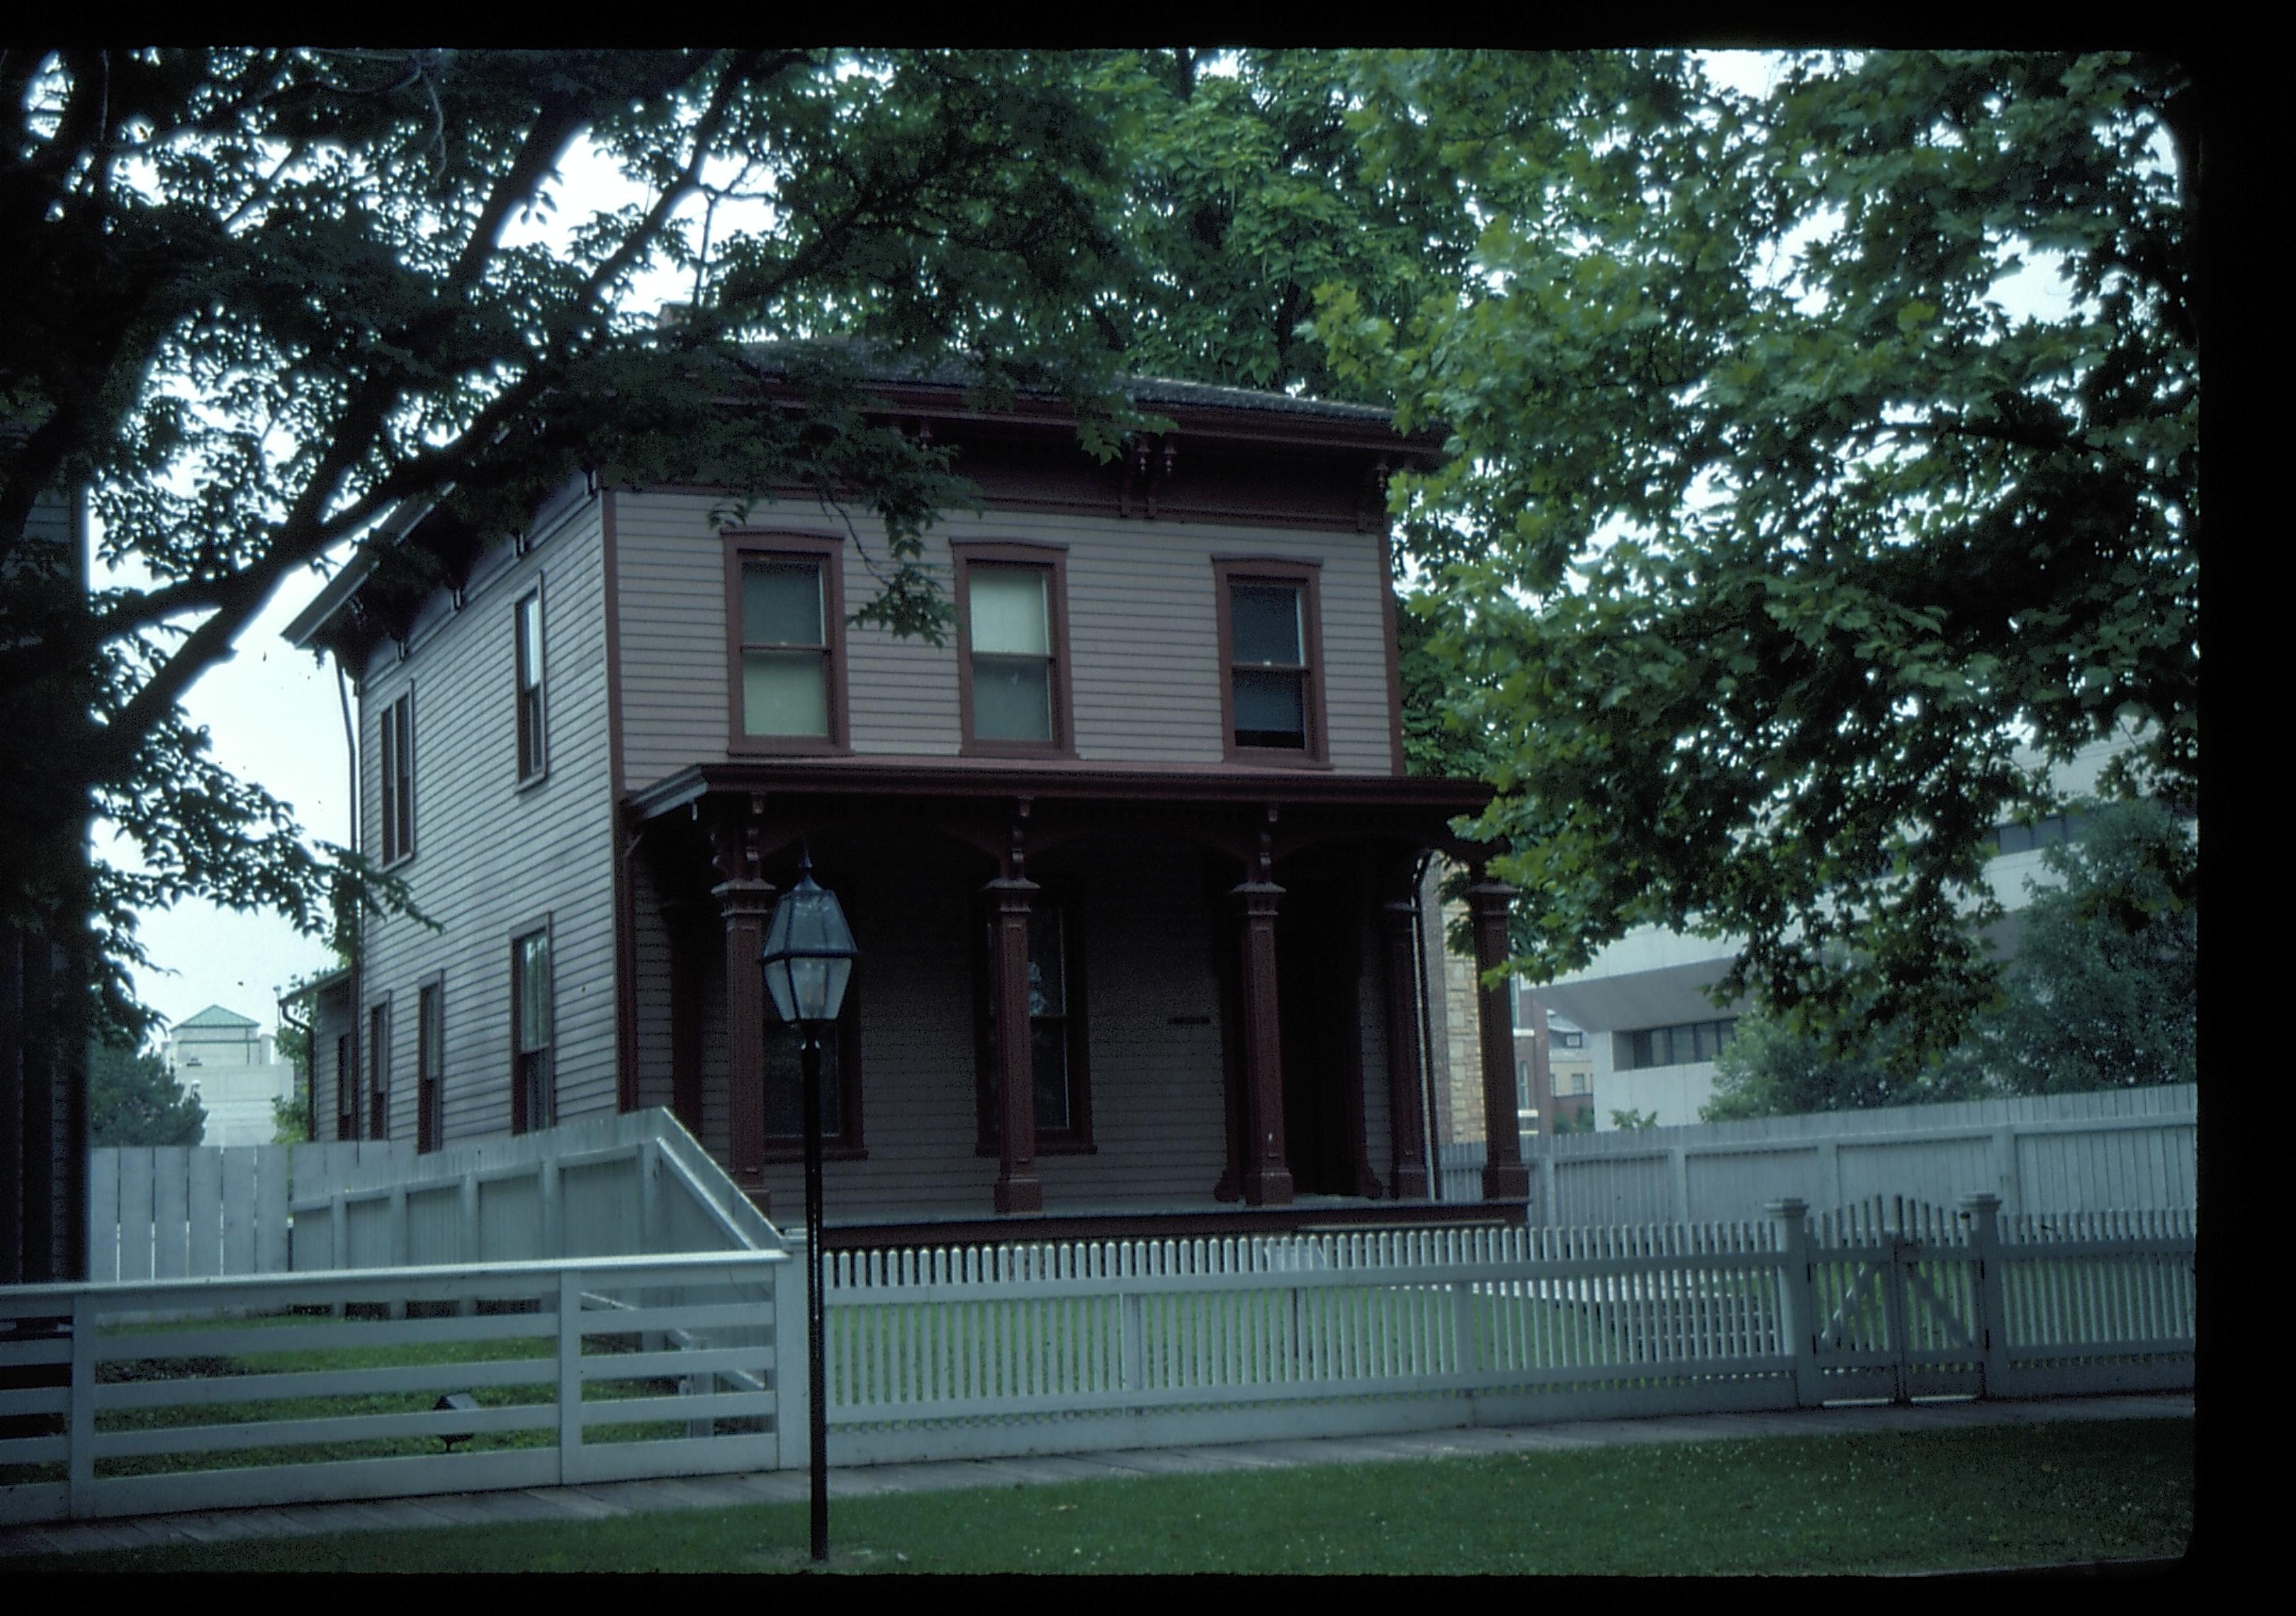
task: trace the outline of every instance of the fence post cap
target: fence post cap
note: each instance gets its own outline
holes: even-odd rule
[[[1767,1203],[1767,1210],[1773,1215],[1791,1218],[1806,1215],[1808,1209],[1806,1202],[1797,1197],[1787,1197]]]
[[[1961,1199],[1962,1207],[1972,1212],[1997,1211],[2002,1204],[2001,1197],[1988,1192],[1975,1192],[1963,1195]]]

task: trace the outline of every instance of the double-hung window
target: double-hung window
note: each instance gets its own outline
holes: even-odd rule
[[[368,1061],[371,1080],[369,1087],[370,1112],[368,1137],[378,1141],[390,1138],[390,1029],[388,1001],[369,1007]]]
[[[1222,657],[1226,754],[1229,759],[1298,764],[1321,763],[1325,757],[1319,671],[1320,629],[1316,570],[1303,564],[1271,562],[1216,562]]]
[[[790,536],[734,536],[727,555],[733,660],[731,685],[732,746],[739,751],[819,751],[840,749],[845,741],[839,646],[841,619],[839,545],[833,540]]]
[[[418,995],[417,1062],[417,1153],[436,1152],[443,1144],[443,983],[436,980],[422,986]]]
[[[382,708],[379,729],[378,759],[381,787],[381,862],[387,865],[411,856],[414,849],[414,772],[411,689]]]
[[[357,1069],[353,1037],[348,1033],[337,1037],[335,1050],[336,1091],[337,1100],[336,1138],[340,1142],[357,1137]]]
[[[554,1121],[554,1082],[552,1056],[554,1010],[550,930],[546,924],[513,939],[512,1005],[513,1075],[512,1129],[514,1134],[546,1128]]]
[[[960,691],[965,751],[990,754],[1066,753],[1070,748],[1064,610],[1064,554],[1049,546],[996,544],[955,544],[957,606],[959,618]]]
[[[824,1153],[832,1159],[858,1159],[865,1155],[862,1126],[857,996],[849,985],[838,1019],[820,1027]],[[766,1042],[764,1112],[765,1149],[768,1160],[797,1160],[802,1157],[804,1144],[801,1043],[799,1030],[769,1013]]]
[[[518,779],[522,782],[539,777],[546,769],[544,671],[541,591],[537,588],[519,598],[514,611],[514,645]]]
[[[1056,894],[1041,889],[1033,900],[1029,929],[1028,969],[1029,1042],[1036,1140],[1039,1152],[1087,1151],[1092,1148],[1082,956],[1074,927],[1074,906]],[[996,1025],[994,982],[996,920],[992,913],[986,922],[977,995],[979,1150],[994,1154],[1001,1134],[1001,1111],[996,1102],[1001,1029]]]

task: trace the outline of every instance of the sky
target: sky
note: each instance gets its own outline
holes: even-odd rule
[[[208,728],[217,760],[291,807],[309,840],[343,844],[350,841],[347,745],[335,669],[288,644],[282,630],[317,594],[326,580],[316,573],[300,572],[283,584],[228,660],[210,670],[187,692],[183,703],[193,722]],[[139,931],[152,966],[136,973],[137,992],[168,1021],[180,1021],[212,1004],[275,1025],[277,995],[292,979],[332,967],[333,957],[319,940],[299,936],[286,920],[269,914],[241,914],[194,899],[143,917]],[[586,147],[578,151],[562,171],[557,213],[512,230],[513,239],[548,239],[594,208],[618,205],[634,194],[625,182]],[[1757,94],[1767,91],[1773,69],[1767,57],[1742,52],[1708,54],[1708,71],[1736,88]],[[639,276],[626,305],[640,312],[689,294],[682,277],[665,268]],[[2053,273],[2037,262],[2001,290],[2013,308],[2057,301]],[[98,565],[97,583],[130,581],[105,574]]]

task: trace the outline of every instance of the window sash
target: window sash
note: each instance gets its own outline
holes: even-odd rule
[[[1226,619],[1230,744],[1238,749],[1309,753],[1316,747],[1309,585],[1305,579],[1226,576]]]
[[[516,1033],[519,1052],[522,1054],[546,1048],[552,1038],[551,972],[549,935],[546,931],[519,939],[517,967],[518,997]]]
[[[1029,915],[1028,981],[1032,1103],[1037,1134],[1058,1143],[1076,1137],[1081,1128],[1078,1076],[1074,1064],[1065,904],[1037,902]],[[985,1096],[986,1137],[993,1142],[1001,1136],[1001,1115],[995,1095],[999,1044],[995,1008],[993,964],[986,980],[992,1002],[984,1010],[987,1093]],[[988,922],[988,942],[993,962],[996,922]]]
[[[436,984],[422,988],[418,996],[417,1061],[417,1152],[433,1151],[439,1147],[443,1131],[442,1069],[443,1065],[442,989]]]
[[[382,710],[379,738],[382,848],[383,862],[389,864],[413,852],[413,773],[410,692],[401,695]]]
[[[822,559],[750,555],[740,562],[741,708],[744,735],[824,740],[830,738],[828,577]]]
[[[369,1010],[369,1067],[372,1076],[368,1086],[370,1110],[369,1136],[377,1140],[389,1138],[390,1021],[387,1005],[375,1005]]]
[[[1053,610],[1056,582],[1055,568],[1043,563],[980,560],[965,562],[966,628],[969,659],[971,735],[972,741],[1049,746],[1059,741],[1057,658]]]
[[[521,598],[517,604],[514,634],[515,644],[519,775],[522,779],[541,772],[545,764],[543,724],[543,650],[541,634],[540,595],[538,589]]]

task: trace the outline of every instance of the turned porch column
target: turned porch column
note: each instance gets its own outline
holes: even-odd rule
[[[712,826],[713,862],[722,880],[711,890],[723,918],[726,955],[726,1015],[731,1177],[763,1213],[771,1210],[764,1177],[764,1085],[768,1012],[759,959],[778,890],[761,875],[764,802],[762,793],[751,793],[745,804],[726,806]]]
[[[1427,1199],[1429,1193],[1423,1085],[1420,1079],[1420,1026],[1417,1004],[1415,936],[1416,906],[1406,899],[1383,905],[1383,935],[1386,980],[1386,1038],[1391,1146],[1391,1182],[1395,1199]]]
[[[1294,1192],[1286,1153],[1275,935],[1276,910],[1283,889],[1272,881],[1272,835],[1277,810],[1269,806],[1259,831],[1257,857],[1246,880],[1230,890],[1229,897],[1238,902],[1241,951],[1240,996],[1242,1021],[1243,1091],[1240,1120],[1243,1136],[1234,1159],[1241,1164],[1241,1194],[1247,1205],[1291,1204]]]
[[[764,1179],[764,1078],[767,1046],[767,1001],[759,961],[777,890],[773,883],[750,876],[727,880],[712,890],[723,914],[726,956],[726,1001],[731,1173],[734,1182],[764,1212],[771,1210]]]
[[[1529,1180],[1520,1147],[1513,1040],[1512,978],[1503,976],[1496,987],[1483,982],[1484,975],[1503,966],[1509,957],[1508,915],[1515,888],[1486,879],[1470,886],[1466,893],[1474,939],[1478,978],[1480,1054],[1484,1095],[1487,1158],[1481,1178],[1484,1200],[1518,1200],[1529,1197]]]
[[[1039,887],[1026,878],[1026,833],[1032,803],[1025,797],[1018,800],[998,876],[983,888],[996,902],[996,919],[992,939],[989,988],[996,1049],[996,1112],[999,1146],[999,1169],[994,1189],[994,1209],[999,1213],[1041,1211],[1045,1201],[1035,1158],[1033,1047],[1029,972],[1031,896]]]

